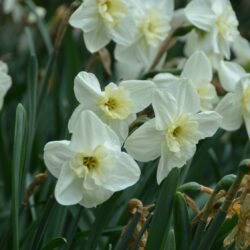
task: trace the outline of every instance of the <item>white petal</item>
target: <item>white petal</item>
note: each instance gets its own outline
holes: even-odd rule
[[[160,156],[160,152],[162,137],[162,133],[156,130],[155,127],[155,119],[153,119],[145,123],[131,134],[126,141],[124,146],[127,152],[135,159],[142,162],[145,162],[153,160]]]
[[[154,84],[155,83],[157,88],[160,89],[164,89],[169,87],[169,83],[170,84],[174,82],[174,85],[179,78],[169,73],[159,73],[161,74],[157,74],[153,79]]]
[[[157,129],[164,130],[168,124],[171,124],[173,120],[177,113],[177,103],[173,96],[169,93],[165,91],[163,92],[155,91],[152,102],[153,107],[155,115],[156,125]]]
[[[213,136],[221,124],[222,118],[217,112],[211,111],[205,111],[207,112],[202,112],[197,114],[196,116],[198,119],[199,124],[199,128],[198,128],[201,134],[201,139],[204,139],[202,138]]]
[[[192,158],[192,157],[195,153],[196,149],[196,145],[186,141],[181,144],[181,149],[179,152],[175,153],[170,152],[165,144],[162,145],[161,153],[161,157],[157,171],[157,180],[158,184],[166,177],[173,168],[177,167],[179,168],[184,166],[188,160]]]
[[[199,51],[198,51],[194,53],[187,61],[182,72],[181,77],[186,77],[190,79],[194,82],[194,85],[196,82],[205,81],[203,80],[211,81],[212,77],[212,68],[210,63],[207,57],[203,52]]]
[[[100,204],[104,202],[110,198],[112,196],[113,192],[105,189],[102,187],[96,186],[95,188],[91,190],[83,189],[83,195],[82,200],[78,203],[81,205],[87,208],[90,208],[95,207]]]
[[[84,33],[84,38],[85,44],[88,50],[92,53],[96,52],[107,45],[111,40],[109,33],[107,30],[107,29],[104,24],[100,21],[99,21],[97,26],[94,30],[87,32]]]
[[[217,112],[223,117],[222,123],[221,123],[220,127],[226,130],[231,131],[239,129],[242,123],[242,119],[243,119],[242,115],[241,98],[235,94],[233,93],[229,93],[224,97],[223,97],[219,104],[217,106],[215,110]]]
[[[63,166],[58,179],[55,190],[55,195],[56,199],[60,204],[65,205],[72,205],[78,203],[82,198],[83,194],[82,189],[83,191],[82,183],[82,179],[78,178],[72,169],[70,168],[68,163],[65,163]]]
[[[134,79],[138,78],[142,71],[142,66],[136,62],[136,63],[131,62],[131,60],[127,62],[123,62],[117,61],[115,64],[115,70],[117,78],[118,79],[122,79],[127,80]]]
[[[100,166],[100,169],[96,171],[98,171],[98,185],[102,186],[106,189],[112,191],[119,191],[124,189],[130,186],[135,184],[139,179],[140,175],[140,169],[136,162],[132,159],[132,157],[127,154],[123,152],[113,152],[114,155],[115,153],[115,157],[113,157],[112,162],[107,161],[104,165]]]
[[[178,81],[172,90],[173,95],[175,98],[178,105],[179,112],[183,112],[194,113],[198,112],[200,109],[200,102],[199,97],[197,94],[196,90],[189,80],[183,78]]]
[[[81,114],[84,110],[88,110],[92,111],[99,117],[100,117],[104,114],[102,112],[97,105],[91,105],[91,103],[87,104],[82,104],[78,105],[76,109],[73,112],[69,120],[68,125],[69,132],[71,133],[75,130],[74,129],[75,124],[77,124],[80,116]]]
[[[208,31],[209,31],[212,26],[215,19],[215,16],[212,10],[211,11],[210,1],[208,0],[194,0],[190,2],[185,9],[185,13],[188,20],[194,25],[203,30]]]
[[[110,28],[110,33],[112,40],[114,40],[117,44],[127,46],[134,42],[136,33],[136,28],[135,21],[131,17],[129,14],[128,16],[121,19],[119,25],[116,26],[111,29]]]
[[[0,110],[2,107],[3,103],[3,99],[10,87],[12,83],[12,80],[10,76],[2,72],[0,72]]]
[[[221,84],[226,91],[233,91],[235,88],[236,84],[240,79],[242,76],[246,74],[245,70],[238,64],[231,62],[221,61],[219,65],[218,73]]]
[[[102,145],[105,143],[110,145],[116,148],[120,148],[121,144],[119,139],[115,133],[105,124],[91,111],[83,111],[80,115],[79,119],[78,119],[76,124],[72,126],[74,129],[70,145],[74,150],[78,152],[82,152],[86,151],[86,152],[94,150],[98,145]]]
[[[98,24],[99,17],[98,12],[98,8],[96,4],[92,1],[94,3],[88,4],[84,4],[86,3],[81,4],[79,8],[72,14],[69,20],[69,23],[74,27],[82,29],[84,32],[88,32],[95,29],[95,28]]]
[[[7,74],[8,74],[8,68],[7,64],[2,61],[0,61],[0,72]]]
[[[127,137],[129,132],[129,124],[127,120],[128,119],[123,120],[113,119],[108,122],[108,123],[112,130],[117,134],[120,139],[121,143],[123,143]]]
[[[89,106],[97,106],[100,96],[102,95],[100,85],[98,80],[94,74],[85,72],[79,72],[74,81],[74,92],[77,100],[84,105]]]
[[[131,99],[133,100],[134,108],[134,112],[136,113],[143,110],[144,109],[151,104],[152,100],[152,94],[154,90],[154,83],[151,81],[144,80],[146,81],[140,80],[131,80],[127,81],[122,81],[119,86],[123,86],[129,90]]]
[[[162,147],[162,151],[160,159],[157,170],[157,182],[160,186],[160,182],[161,183],[163,179],[165,179],[170,172],[173,168],[173,167],[168,164],[168,161],[167,156],[165,151],[164,153],[164,147]]]
[[[47,143],[44,148],[44,160],[47,167],[51,173],[51,174],[57,178],[58,178],[62,169],[64,163],[68,161],[72,158],[74,152],[70,149],[69,145],[69,141],[63,140],[65,141],[55,141]]]

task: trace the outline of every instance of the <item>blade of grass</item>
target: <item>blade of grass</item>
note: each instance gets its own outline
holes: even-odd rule
[[[50,215],[53,209],[55,204],[55,200],[54,197],[51,197],[48,202],[39,220],[39,224],[38,225],[35,233],[34,234],[33,241],[30,250],[36,250],[41,249],[42,241],[49,221]]]
[[[24,108],[20,103],[17,107],[16,114],[16,122],[15,126],[14,145],[13,156],[12,175],[11,173],[12,179],[12,204],[11,208],[12,230],[12,249],[14,250],[18,250],[19,248],[19,198],[20,200],[19,193],[19,178],[20,170],[22,167],[24,163],[25,148],[26,134],[26,112]]]
[[[186,247],[190,245],[191,237],[191,227],[187,208],[186,203],[181,193],[177,192],[175,195],[174,206],[174,224],[176,243],[176,249],[179,250],[185,249]]]
[[[56,248],[64,246],[66,243],[67,245],[67,240],[65,238],[61,237],[54,239],[47,243],[46,246],[43,247],[42,250],[52,250]]]
[[[149,231],[148,242],[147,240],[146,250],[157,249],[161,249],[163,241],[164,241],[164,237],[167,233],[169,229],[170,219],[172,211],[174,196],[176,190],[179,177],[179,169],[174,168],[170,173],[166,179],[161,183],[159,196],[156,202],[156,206],[154,214],[151,225]]]
[[[26,160],[24,168],[21,169],[20,178],[20,185],[22,192],[24,192],[23,188],[24,184],[25,173],[30,165],[31,158],[32,152],[33,142],[35,134],[36,126],[36,118],[37,96],[37,92],[38,70],[38,65],[37,58],[35,54],[35,48],[31,32],[28,28],[26,32],[30,49],[31,56],[29,61],[28,70],[28,125],[29,129],[28,134],[27,149],[26,156]]]
[[[101,206],[98,209],[98,210],[95,221],[88,236],[88,240],[86,245],[85,250],[90,250],[97,249],[98,242],[103,230],[107,225],[113,215],[116,204],[121,194],[121,192],[117,192],[106,202]]]

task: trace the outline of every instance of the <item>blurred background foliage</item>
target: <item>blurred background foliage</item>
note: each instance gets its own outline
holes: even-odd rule
[[[28,186],[36,175],[46,170],[43,160],[43,148],[46,142],[53,140],[68,139],[67,124],[69,118],[77,103],[74,96],[73,89],[74,78],[79,71],[88,69],[97,75],[103,86],[113,80],[114,76],[110,76],[106,73],[100,60],[90,55],[84,46],[82,33],[68,26],[61,45],[57,54],[53,53],[53,45],[65,12],[72,2],[68,0],[44,0],[34,1],[35,5],[42,6],[47,12],[44,20],[30,25],[27,21],[27,14],[32,11],[32,1],[19,1],[26,14],[17,22],[13,21],[11,14],[6,15],[0,10],[0,59],[8,63],[10,74],[13,80],[13,84],[5,99],[5,104],[0,113],[0,250],[11,249],[13,241],[13,227],[11,223],[11,200],[13,196],[13,188],[11,184],[16,173],[13,167],[14,158],[13,151],[14,146],[15,116],[17,104],[22,103],[27,113],[27,117],[25,137],[26,142],[23,179],[17,189],[20,249],[65,249],[110,249],[117,244],[122,226],[127,224],[129,216],[126,205],[131,198],[136,197],[142,200],[144,204],[154,203],[158,195],[159,189],[156,183],[155,173],[157,164],[153,162],[142,165],[142,177],[138,183],[125,191],[116,193],[111,199],[94,209],[88,209],[78,206],[63,207],[56,203],[53,197],[55,180],[51,175],[37,188],[26,206],[20,204],[25,194]],[[250,146],[245,129],[243,126],[239,131],[232,133],[220,131],[212,138],[200,142],[197,152],[186,176],[184,167],[181,172],[185,182],[194,181],[210,187],[214,186],[224,175],[234,173],[239,162],[244,158],[250,158]],[[232,0],[232,4],[240,23],[239,27],[241,34],[250,40],[250,0]],[[200,194],[192,196],[201,206],[207,200],[208,195]],[[177,44],[171,51],[171,56],[182,56],[181,44]],[[52,58],[54,63],[49,66],[51,73],[47,82],[43,80],[48,72],[46,68]],[[176,9],[186,6],[187,1],[176,0]],[[37,80],[37,86],[29,86],[29,78]],[[111,43],[108,48],[111,53],[114,47]],[[38,71],[36,76],[35,63],[37,59]],[[31,56],[33,45],[36,56]],[[45,92],[41,83],[45,82]],[[191,217],[194,215],[189,211]]]

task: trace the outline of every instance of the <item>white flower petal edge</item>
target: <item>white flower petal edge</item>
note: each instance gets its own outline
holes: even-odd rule
[[[113,192],[126,188],[134,184],[138,181],[140,174],[140,169],[135,161],[128,154],[121,152],[121,144],[119,139],[115,133],[106,125],[91,111],[83,111],[80,116],[77,122],[73,127],[73,131],[71,141],[51,142],[45,145],[44,155],[45,163],[54,176],[58,177],[58,181],[55,190],[55,196],[58,202],[63,205],[72,205],[78,203],[88,207],[93,207],[103,202],[111,196]]]
[[[127,152],[134,158],[139,161],[144,162],[150,161],[155,159],[159,157],[160,156],[160,152],[162,137],[162,132],[157,130],[156,129],[156,123],[155,119],[151,119],[151,120],[145,123],[131,134],[125,142],[124,146]]]
[[[214,135],[220,125],[222,121],[222,116],[217,113],[218,112],[212,111],[207,111],[199,113],[196,116],[198,120],[199,124],[198,130],[199,129],[201,135],[201,139],[208,137],[210,137]]]
[[[214,104],[218,101],[218,97],[214,86],[211,82],[212,80],[212,67],[210,62],[206,54],[200,51],[197,51],[189,58],[184,66],[183,70],[180,77],[185,77],[191,80],[191,83],[195,88],[200,99],[201,110],[209,110],[213,109]]]
[[[233,62],[221,61],[219,65],[218,72],[219,77],[221,84],[225,90],[230,92],[235,90],[236,85],[240,78],[246,74],[245,70],[238,64]]]
[[[65,140],[63,141],[58,141],[50,142],[45,145],[44,152],[44,160],[47,167],[51,173],[54,177],[58,178],[62,169],[63,163],[73,156],[73,152],[70,148],[69,146],[70,142]]]
[[[83,195],[82,190],[82,185],[81,181],[77,176],[70,168],[69,163],[68,164],[67,162],[63,164],[62,169],[59,176],[58,181],[55,188],[55,197],[58,202],[63,205],[73,205],[77,203],[81,200]]]
[[[89,111],[83,111],[80,115],[73,127],[71,140],[70,147],[76,151],[91,151],[99,145],[105,145],[116,150],[120,150],[121,146],[121,143],[118,137],[112,129],[101,121],[95,114]]]
[[[75,78],[74,83],[74,91],[77,101],[85,105],[89,105],[90,106],[96,104],[96,98],[97,98],[102,95],[100,85],[98,80],[94,74],[85,72],[84,71],[79,73],[78,74]]]
[[[126,88],[130,91],[130,96],[133,101],[134,111],[134,113],[141,111],[151,104],[152,100],[152,93],[154,92],[155,86],[153,82],[152,81],[142,80],[129,80],[127,81],[122,81],[119,86],[122,86]]]
[[[185,9],[185,13],[188,20],[193,24],[203,30],[209,31],[211,28],[212,27],[215,16],[215,15],[211,9],[210,2],[210,0],[194,0],[190,2]]]
[[[113,194],[114,192],[111,191],[103,188],[103,187],[96,186],[95,188],[90,190],[84,189],[83,192],[83,197],[79,204],[87,208],[90,208],[95,207],[100,204],[104,202],[110,198]]]
[[[3,63],[5,62],[0,61],[0,111],[1,109],[4,101],[4,97],[11,86],[12,85],[12,81],[11,77],[6,73],[8,73],[8,69],[7,64]]]
[[[181,77],[185,77],[192,80],[195,83],[199,82],[204,81],[210,82],[212,79],[212,68],[210,63],[205,53],[201,52],[202,51],[197,51],[189,58],[184,66],[183,70],[181,74]]]
[[[241,101],[241,97],[238,95],[234,93],[227,93],[222,99],[217,106],[215,110],[217,112],[223,117],[222,123],[221,123],[220,127],[226,130],[231,131],[238,130],[241,125],[243,121]]]

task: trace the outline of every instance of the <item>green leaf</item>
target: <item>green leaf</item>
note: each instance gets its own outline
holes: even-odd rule
[[[157,249],[161,249],[164,240],[164,236],[168,234],[171,214],[172,212],[174,197],[176,190],[178,181],[179,173],[179,169],[174,168],[170,173],[166,179],[161,183],[159,196],[156,202],[156,206],[151,226],[150,225],[149,231],[148,242],[147,240],[146,250]]]
[[[167,239],[165,243],[164,250],[176,250],[176,242],[174,229],[170,229]]]
[[[35,134],[36,126],[36,117],[37,97],[37,90],[38,70],[38,66],[37,59],[35,55],[31,55],[29,62],[28,71],[28,129],[28,136],[27,147],[25,167],[26,168],[31,165],[30,164],[31,156],[32,154],[33,142]],[[21,187],[23,186],[25,173],[27,169],[22,168],[20,174],[20,183]]]
[[[114,194],[111,198],[98,208],[98,209],[95,221],[88,236],[88,240],[86,245],[85,250],[90,250],[97,249],[98,242],[101,236],[103,229],[105,228],[112,217],[116,206],[116,203],[119,198],[121,194],[121,192],[119,192]]]
[[[185,249],[186,247],[190,245],[191,237],[191,227],[187,208],[186,203],[182,194],[178,192],[177,192],[175,196],[174,205],[174,225],[175,231],[176,245],[176,249],[179,250]]]
[[[52,250],[58,247],[61,247],[65,245],[66,243],[67,245],[67,240],[64,238],[60,237],[55,239],[54,239],[47,243],[42,249],[43,250]]]
[[[118,250],[122,250],[127,248],[128,247],[128,243],[138,223],[141,216],[141,213],[137,211],[132,218],[120,241],[119,242],[119,243],[115,249]]]
[[[19,250],[19,206],[20,202],[19,191],[19,175],[22,168],[24,164],[25,149],[26,133],[26,112],[23,106],[20,104],[17,106],[16,115],[15,129],[14,142],[13,157],[12,172],[11,176],[12,180],[12,205],[11,209],[12,227],[12,245],[14,250]]]
[[[49,221],[50,215],[53,210],[55,204],[55,200],[53,196],[52,198],[49,199],[49,200],[39,219],[39,223],[38,223],[36,231],[35,230],[34,235],[31,249],[33,250],[37,250],[41,248],[42,241]]]

